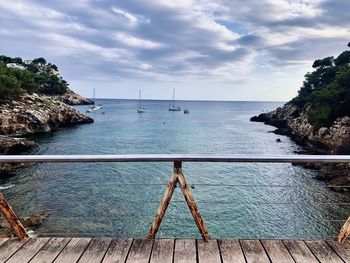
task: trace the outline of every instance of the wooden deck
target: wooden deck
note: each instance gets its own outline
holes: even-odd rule
[[[143,239],[85,238],[35,238],[21,242],[16,239],[0,239],[0,262],[60,262],[64,263],[71,262],[157,262],[161,263],[194,262],[208,263],[225,262],[305,262],[309,263],[316,262],[350,262],[350,244],[340,245],[333,241],[258,240],[212,240],[206,241],[190,239],[158,239],[151,241]]]

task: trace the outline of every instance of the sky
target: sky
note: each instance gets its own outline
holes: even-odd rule
[[[169,99],[175,87],[177,99],[211,100],[262,100],[287,101],[294,97],[302,84],[304,76],[311,68],[312,62],[316,59],[337,55],[345,49],[350,39],[350,0],[344,0],[151,0],[129,0],[125,1],[107,0],[58,0],[54,1],[24,0],[0,0],[0,54],[11,56],[19,56],[25,59],[44,57],[47,61],[57,65],[62,75],[70,84],[70,88],[84,96],[92,97],[94,87],[98,98],[137,98],[139,88],[144,99]]]

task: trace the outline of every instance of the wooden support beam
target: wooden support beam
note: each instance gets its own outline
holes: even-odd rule
[[[344,244],[347,240],[350,235],[350,217],[349,217],[346,222],[345,222],[338,235],[337,240],[339,244]]]
[[[203,239],[206,241],[210,239],[209,235],[203,220],[200,214],[191,192],[187,184],[184,176],[182,172],[182,161],[174,161],[174,167],[172,176],[168,184],[162,200],[152,224],[151,228],[148,234],[148,239],[154,239],[159,228],[166,211],[178,182],[180,184],[182,192],[189,208],[196,224],[201,234]]]
[[[6,200],[5,196],[0,192],[0,210],[15,232],[17,236],[20,240],[24,240],[28,238],[29,237],[25,229],[20,221],[15,214],[13,210],[9,204]]]
[[[177,174],[179,183],[187,204],[189,208],[195,222],[202,236],[203,240],[207,241],[210,239],[208,231],[200,214],[197,206],[189,187],[188,186],[184,176],[182,172],[181,172]]]
[[[178,181],[176,172],[174,167],[174,172],[170,180],[167,185],[167,187],[162,200],[159,207],[154,219],[150,230],[149,231],[148,235],[148,239],[155,239],[156,234],[159,228],[166,211],[172,197],[174,190],[176,187]]]

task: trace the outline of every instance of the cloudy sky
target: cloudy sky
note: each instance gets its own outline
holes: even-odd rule
[[[11,56],[20,56],[26,59],[42,57],[57,65],[72,89],[90,98],[95,87],[97,97],[122,98],[136,98],[141,87],[144,98],[168,99],[175,87],[178,99],[231,100],[288,100],[295,95],[302,82],[304,74],[310,70],[310,66],[315,59],[337,54],[346,48],[346,44],[350,41],[350,0],[151,0],[106,1],[102,0],[59,0],[55,1],[15,0],[0,0],[0,53]]]

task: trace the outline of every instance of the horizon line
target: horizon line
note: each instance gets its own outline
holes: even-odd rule
[[[195,99],[177,99],[174,101],[189,101],[208,102],[281,102],[285,103],[289,101],[275,100],[217,100]],[[138,101],[140,99],[136,98],[91,98],[87,97],[87,98],[92,100],[96,99],[107,100],[134,100]],[[142,101],[172,101],[172,99],[142,99]]]

